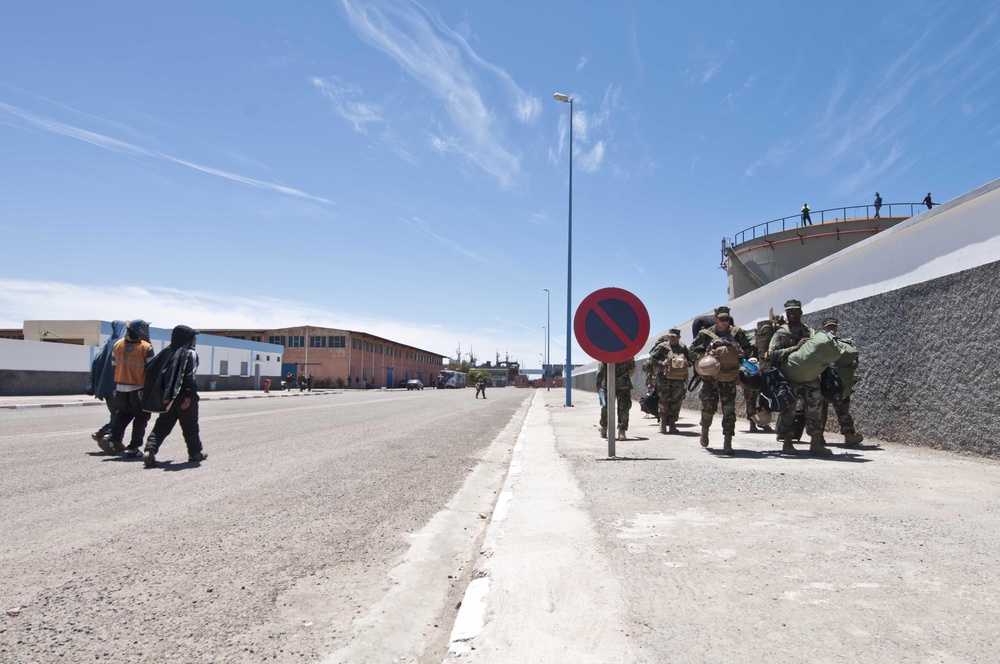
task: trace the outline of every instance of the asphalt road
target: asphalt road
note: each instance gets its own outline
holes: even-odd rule
[[[102,407],[0,411],[0,662],[101,661],[128,662],[373,661],[441,661],[482,534],[504,476],[531,390],[490,389],[487,401],[473,399],[474,391],[348,392],[301,398],[201,402],[201,429],[208,460],[199,466],[188,463],[179,427],[162,445],[156,469],[144,470],[141,461],[103,455],[89,436],[107,414]]]

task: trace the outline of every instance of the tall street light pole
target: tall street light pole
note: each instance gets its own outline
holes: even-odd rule
[[[546,352],[545,356],[546,370],[546,390],[550,392],[551,386],[551,370],[550,347],[550,332],[551,328],[550,313],[550,292],[548,288],[541,289],[547,293],[547,316],[546,339]]]
[[[567,303],[566,362],[564,370],[564,378],[566,390],[566,407],[572,407],[572,375],[571,353],[572,339],[572,298],[571,294],[572,274],[572,176],[573,154],[573,98],[561,93],[554,93],[552,97],[561,102],[570,104],[570,110],[569,175],[568,239],[567,280]]]

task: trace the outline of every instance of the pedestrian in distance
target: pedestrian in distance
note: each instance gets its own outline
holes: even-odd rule
[[[129,322],[125,336],[117,341],[113,348],[112,360],[116,385],[114,398],[118,412],[110,431],[99,444],[106,453],[111,454],[124,451],[126,457],[136,458],[140,456],[147,424],[151,414],[142,408],[142,391],[145,380],[145,367],[155,355],[149,338],[149,323],[140,319]],[[129,446],[123,449],[123,439],[125,430],[131,422],[132,426]]]
[[[933,206],[934,204],[931,197],[931,192],[928,192],[926,196],[922,202],[927,208],[929,211]]]
[[[801,209],[801,224],[804,228],[804,226],[812,224],[810,214],[810,209],[809,204],[805,203]]]
[[[104,402],[109,412],[109,420],[90,436],[101,447],[103,438],[111,432],[117,413],[117,407],[113,399],[115,389],[114,370],[112,366],[112,359],[114,344],[125,335],[127,326],[125,321],[117,320],[111,322],[112,331],[109,337],[95,354],[91,364],[91,368],[85,388],[85,393],[94,397]]]
[[[200,437],[199,424],[199,397],[195,378],[198,366],[198,356],[195,350],[197,331],[182,324],[173,328],[170,345],[154,358],[147,369],[143,393],[143,406],[146,410],[160,413],[146,442],[143,456],[144,468],[153,468],[156,463],[155,457],[164,441],[175,425],[179,423],[187,448],[189,462],[197,463],[207,459]]]
[[[879,193],[880,192],[876,192],[874,201],[874,205],[875,211],[874,218],[880,218],[880,209],[882,206],[882,199]]]
[[[475,383],[476,391],[475,397],[478,399],[481,393],[484,400],[487,398],[485,393],[486,387],[486,382],[484,376],[480,375]]]

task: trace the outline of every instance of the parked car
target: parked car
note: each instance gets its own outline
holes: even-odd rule
[[[406,390],[424,390],[424,385],[420,380],[416,379],[411,379],[406,382]]]
[[[398,388],[406,388],[407,386],[408,381],[404,379],[398,382]]]

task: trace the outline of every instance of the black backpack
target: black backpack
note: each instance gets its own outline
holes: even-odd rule
[[[777,351],[771,357],[768,368],[762,372],[762,381],[761,396],[767,403],[767,409],[771,412],[779,412],[796,403],[797,397],[793,392],[787,380],[781,372],[777,365],[776,359]]]
[[[836,401],[840,399],[844,391],[845,384],[834,364],[830,364],[823,372],[820,377],[820,383],[821,393],[825,399],[832,401]]]

